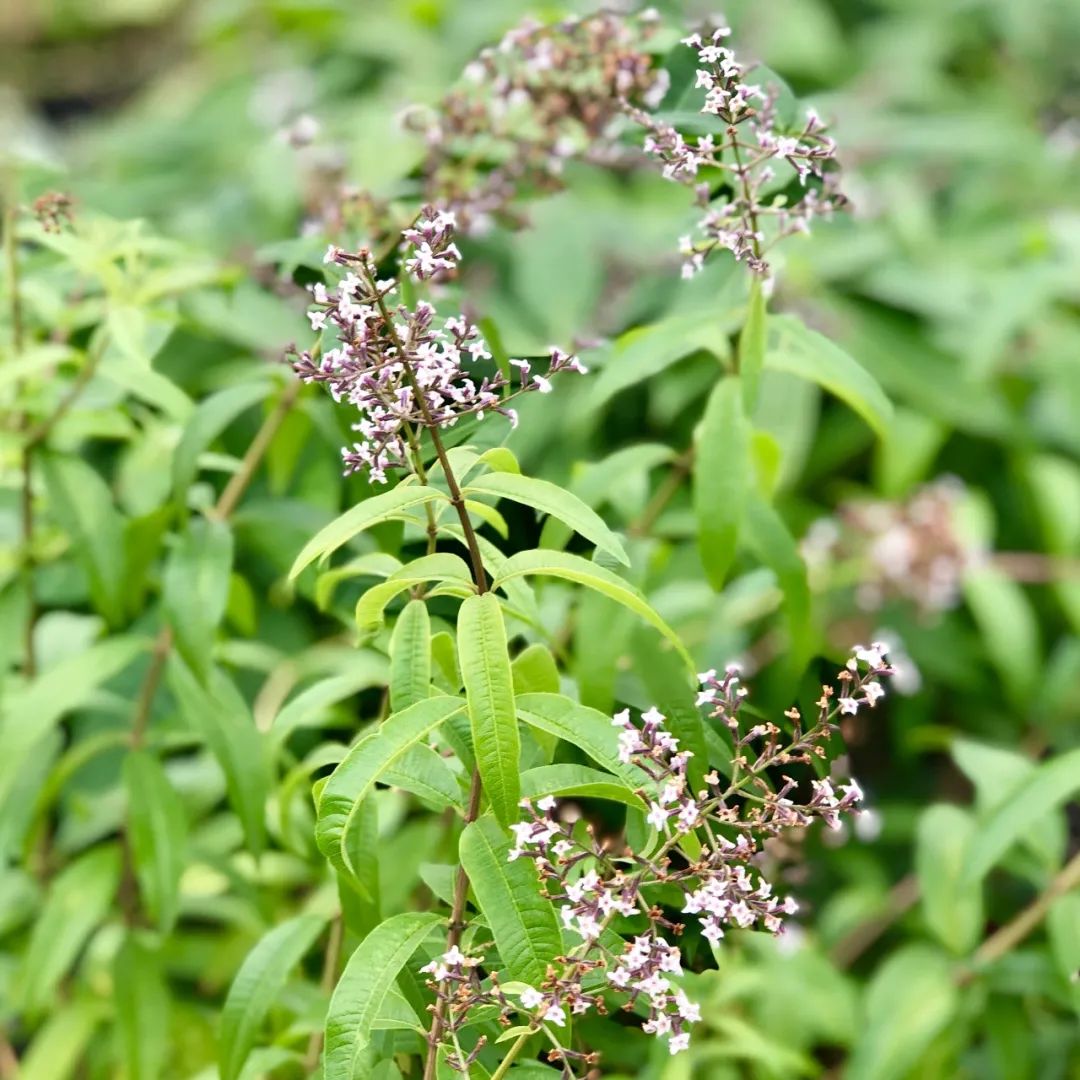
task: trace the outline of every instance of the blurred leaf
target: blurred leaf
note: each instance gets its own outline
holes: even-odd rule
[[[976,831],[976,824],[971,815],[959,807],[939,803],[926,809],[919,819],[916,852],[916,867],[923,913],[932,931],[949,950],[960,955],[967,952],[980,940],[984,917],[980,882],[965,882],[963,875],[966,859]]]
[[[530,859],[510,859],[511,844],[495,820],[486,816],[466,826],[460,841],[460,858],[480,908],[487,919],[502,961],[503,969],[511,979],[539,987],[548,968],[563,951],[562,939],[553,904],[541,895],[539,879]]]
[[[170,554],[163,577],[163,601],[166,615],[175,635],[176,645],[181,655],[200,680],[206,680],[210,668],[216,633],[226,610],[233,559],[233,536],[224,522],[201,517],[190,521]]]
[[[834,342],[809,328],[793,316],[775,315],[768,317],[770,346],[765,358],[765,366],[772,370],[785,371],[817,383],[842,400],[865,420],[883,440],[887,438],[892,416],[892,406],[881,387],[870,373]]]
[[[514,693],[518,694],[534,692],[543,692],[558,693],[560,685],[559,673],[555,658],[547,647],[538,643],[532,643],[516,656],[511,664]]]
[[[256,727],[249,707],[235,686],[220,670],[212,669],[204,687],[175,653],[168,662],[168,678],[185,720],[203,739],[217,760],[225,776],[230,802],[242,825],[248,847],[257,856],[265,846],[265,808],[268,780],[263,736]]]
[[[105,1012],[99,1003],[91,1000],[80,1000],[59,1007],[38,1030],[20,1064],[18,1080],[66,1080],[74,1074]]]
[[[128,932],[117,952],[113,968],[113,983],[117,1009],[116,1022],[125,1077],[131,1080],[154,1080],[161,1074],[169,1049],[169,1023],[170,1003],[159,954],[134,933]]]
[[[457,630],[458,654],[463,677],[477,765],[485,793],[499,822],[506,827],[518,817],[520,758],[521,747],[514,702],[513,682],[507,648],[506,634],[498,599],[489,593],[466,599],[459,610]]]
[[[179,883],[187,858],[187,821],[182,801],[171,785],[161,764],[151,752],[134,748],[126,756],[123,769],[124,782],[128,800],[128,830],[134,867],[141,894],[148,911],[165,935],[171,931],[179,911]]]
[[[369,1043],[371,1032],[387,995],[399,973],[422,942],[441,920],[438,915],[431,913],[403,913],[390,917],[368,935],[349,959],[332,997],[326,1023],[324,1080],[354,1080],[357,1059]]]
[[[764,367],[767,340],[766,311],[767,302],[759,275],[751,275],[751,281],[746,321],[740,334],[738,345],[738,372],[742,386],[744,410],[747,415],[752,414],[756,406],[761,375]]]
[[[1073,797],[1080,789],[1080,747],[1047,760],[1002,796],[1002,801],[980,824],[969,851],[964,870],[965,881],[970,882],[981,880],[1032,824]]]
[[[846,1074],[852,1080],[900,1080],[921,1064],[931,1042],[953,1019],[957,1004],[957,994],[949,966],[940,953],[924,945],[907,945],[893,953],[874,975],[865,998],[865,1020]]]
[[[219,1064],[222,1080],[237,1080],[250,1051],[254,1047],[267,1014],[284,987],[290,972],[310,949],[327,924],[324,917],[312,914],[297,916],[270,930],[247,955],[230,987],[222,1012],[219,1052]]]
[[[718,381],[709,397],[701,427],[698,433],[693,471],[693,497],[698,526],[698,548],[707,577],[714,590],[720,591],[736,554],[739,532],[750,482],[749,427],[743,412],[744,388],[739,377],[729,376]]]
[[[85,569],[94,605],[113,627],[121,626],[125,619],[124,519],[114,507],[111,493],[98,473],[84,461],[47,454],[41,460],[50,498],[50,509],[73,540],[76,556]]]
[[[53,882],[43,907],[33,927],[29,943],[22,959],[17,984],[20,1007],[30,1014],[38,1014],[48,1009],[57,986],[71,968],[90,936],[107,917],[120,880],[121,862],[119,850],[114,846],[104,846],[95,849],[77,859],[62,871]]]

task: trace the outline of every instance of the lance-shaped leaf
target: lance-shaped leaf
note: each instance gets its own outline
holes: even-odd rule
[[[574,582],[595,590],[630,609],[670,640],[683,658],[689,669],[693,671],[693,661],[677,634],[648,603],[638,590],[617,575],[593,562],[566,552],[535,549],[518,553],[508,559],[492,583],[492,589],[503,589],[516,578],[524,576],[549,576]]]
[[[448,553],[437,553],[414,560],[391,574],[386,581],[373,586],[366,591],[357,603],[355,614],[358,630],[362,633],[367,633],[380,626],[386,605],[397,596],[416,586],[429,581],[435,581],[460,584],[466,592],[474,591],[470,569],[461,557]]]
[[[123,775],[128,801],[128,831],[136,877],[147,909],[165,934],[172,928],[178,913],[180,878],[186,861],[187,821],[183,805],[157,758],[146,750],[137,749],[130,752],[124,761]]]
[[[172,474],[174,497],[179,504],[183,505],[188,489],[198,473],[198,457],[230,423],[243,412],[268,396],[270,389],[268,384],[256,381],[243,383],[226,388],[206,398],[198,404],[189,417],[173,455]]]
[[[52,882],[47,899],[34,925],[16,982],[18,999],[22,1010],[34,1014],[48,1006],[58,983],[65,976],[92,932],[105,917],[114,898],[119,881],[121,865],[120,852],[115,846],[95,848],[71,864]]]
[[[396,516],[407,510],[448,496],[435,489],[416,485],[402,484],[392,490],[369,497],[347,511],[317,533],[305,546],[297,557],[290,571],[290,579],[294,579],[312,562],[331,553],[364,530]]]
[[[693,476],[693,499],[697,525],[698,550],[708,579],[714,590],[721,590],[736,553],[738,536],[750,483],[750,427],[744,412],[743,393],[739,378],[733,376],[718,380],[710,395],[697,439]]]
[[[175,653],[170,659],[168,669],[169,681],[185,720],[202,737],[222,768],[231,805],[241,822],[249,848],[257,854],[265,844],[265,808],[268,789],[268,780],[263,736],[256,727],[250,708],[235,686],[220,670],[212,669],[205,689]]]
[[[442,920],[433,913],[404,913],[390,917],[367,936],[349,959],[331,999],[326,1023],[323,1080],[355,1080],[357,1060],[366,1048],[385,1001],[399,973],[428,934]]]
[[[257,1038],[264,1019],[284,986],[290,972],[310,949],[327,921],[319,915],[307,914],[294,917],[269,931],[247,955],[230,987],[223,1010],[219,1043],[219,1067],[222,1080],[236,1080]]]
[[[350,821],[367,795],[386,770],[396,763],[414,746],[450,717],[465,710],[465,703],[455,697],[438,697],[424,700],[399,713],[393,714],[375,730],[358,741],[327,781],[319,797],[316,837],[320,849],[334,865],[348,872],[352,872],[343,843]]]
[[[429,696],[432,672],[430,620],[425,602],[414,599],[403,609],[396,622],[390,644],[390,677],[389,692],[391,712],[398,712]]]
[[[179,652],[200,680],[205,679],[209,670],[215,633],[226,609],[233,558],[233,540],[231,532],[224,522],[199,518],[191,521],[170,554],[164,574],[164,605],[167,618],[174,631]]]
[[[488,494],[514,501],[556,518],[625,565],[629,565],[629,559],[622,543],[595,511],[574,494],[551,482],[510,472],[494,472],[482,475],[470,481],[465,490],[466,495]]]
[[[568,742],[582,750],[594,761],[623,782],[632,791],[648,785],[648,777],[635,766],[620,760],[618,734],[609,716],[558,694],[534,693],[519,696],[517,700],[518,713],[524,722]]]
[[[163,973],[160,953],[135,933],[129,932],[115,957],[113,970],[117,1029],[125,1076],[131,1080],[153,1080],[160,1076],[169,1046],[169,996]]]
[[[766,310],[767,301],[758,276],[752,274],[746,320],[740,333],[738,344],[738,370],[741,377],[742,391],[746,412],[750,414],[756,405],[761,374],[764,366],[767,340]]]
[[[787,315],[768,316],[770,340],[764,363],[768,369],[787,372],[816,383],[845,402],[867,422],[882,439],[886,438],[892,418],[892,404],[875,378],[850,355],[825,336],[812,330],[795,317]]]
[[[561,936],[553,904],[541,895],[538,877],[531,859],[509,860],[511,844],[495,820],[486,816],[467,826],[460,839],[459,855],[481,910],[487,919],[505,970],[511,979],[539,986],[548,967],[562,951]]]
[[[523,773],[521,779],[522,796],[532,799],[548,796],[567,797],[571,796],[604,799],[640,808],[644,805],[640,797],[636,795],[626,778],[586,766],[574,764],[553,764],[530,769]]]
[[[1017,840],[1021,838],[1033,824],[1080,792],[1080,747],[1056,756],[1043,763],[1006,793],[999,804],[980,823],[968,850],[963,879],[967,884],[981,880]]]
[[[490,593],[468,598],[460,608],[457,631],[460,664],[465,688],[476,760],[485,791],[497,818],[504,826],[517,819],[520,794],[520,742],[506,635],[498,599]]]

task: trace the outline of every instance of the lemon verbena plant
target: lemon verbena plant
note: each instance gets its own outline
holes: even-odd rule
[[[317,343],[292,357],[298,379],[324,387],[347,416],[354,438],[342,450],[343,471],[367,478],[372,492],[308,541],[292,570],[295,579],[373,528],[401,529],[403,558],[362,555],[322,574],[327,590],[349,577],[378,576],[356,602],[357,634],[386,648],[390,672],[377,712],[314,788],[317,845],[327,861],[341,902],[325,964],[332,990],[323,1037],[314,1039],[309,1062],[333,1080],[377,1075],[505,1077],[538,1068],[568,1077],[603,1074],[596,1025],[632,1026],[657,1037],[672,1056],[688,1049],[703,1011],[685,980],[711,965],[730,928],[780,934],[799,902],[766,879],[773,842],[820,821],[832,828],[860,808],[860,787],[829,767],[841,718],[874,708],[892,671],[881,643],[858,647],[804,715],[793,680],[790,701],[774,716],[753,706],[732,657],[699,673],[692,652],[634,583],[634,557],[625,540],[570,488],[525,474],[502,438],[519,424],[518,400],[531,393],[573,396],[590,373],[565,341],[539,357],[507,355],[461,293],[463,242],[476,227],[495,228],[522,187],[559,183],[567,158],[627,160],[640,127],[646,129],[639,167],[658,156],[666,178],[691,184],[704,213],[700,241],[683,240],[684,277],[694,276],[714,253],[733,257],[750,271],[749,307],[729,366],[713,390],[696,451],[712,471],[720,439],[728,488],[705,512],[718,526],[702,533],[703,589],[721,582],[735,551],[745,500],[751,411],[763,361],[770,247],[841,204],[831,143],[815,113],[788,129],[778,121],[775,88],[754,85],[717,24],[683,40],[699,61],[700,117],[718,132],[685,137],[659,113],[671,80],[644,49],[655,28],[649,13],[633,25],[608,14],[546,27],[529,22],[479,58],[427,127],[429,193],[443,198],[420,207],[398,235],[385,220],[371,230],[379,244],[329,245],[308,315]],[[662,700],[605,713],[580,702],[535,590],[552,578],[601,596],[647,626],[670,677]],[[380,791],[411,793],[414,813],[440,815],[447,861],[420,867],[405,911],[380,910],[380,876],[400,872],[380,840]],[[559,524],[539,548],[517,544],[503,511],[508,502]],[[470,188],[454,165],[463,155],[482,162],[485,140],[502,155]],[[792,680],[810,658],[792,633]],[[511,140],[508,114],[529,134]],[[698,501],[714,500],[707,483],[698,485]]]

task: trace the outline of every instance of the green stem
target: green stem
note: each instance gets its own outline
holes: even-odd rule
[[[511,1046],[499,1067],[492,1075],[491,1080],[503,1080],[511,1066],[522,1050],[534,1031],[530,1029],[522,1033]]]

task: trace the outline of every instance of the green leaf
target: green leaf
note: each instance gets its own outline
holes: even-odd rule
[[[741,378],[743,399],[746,414],[752,414],[757,402],[759,384],[765,360],[767,333],[766,316],[767,300],[759,277],[752,274],[746,321],[739,336],[738,347],[738,371]]]
[[[55,455],[42,455],[41,462],[49,493],[49,509],[72,539],[76,558],[86,573],[93,605],[113,627],[121,625],[125,618],[124,519],[114,506],[112,494],[98,472],[87,463],[77,459]]]
[[[430,621],[425,602],[414,599],[403,609],[396,622],[390,644],[390,678],[389,691],[391,712],[398,712],[429,696],[432,674]]]
[[[949,950],[957,954],[967,953],[980,939],[984,920],[981,884],[963,881],[964,864],[976,829],[974,818],[962,808],[947,804],[930,806],[920,817],[916,842],[915,863],[923,914],[930,929]]]
[[[514,694],[535,692],[558,693],[560,686],[560,679],[557,664],[550,650],[542,643],[533,643],[516,656],[511,664]]]
[[[237,1080],[249,1053],[255,1044],[264,1021],[271,1007],[285,985],[290,972],[310,949],[327,923],[324,917],[312,914],[305,914],[290,919],[266,933],[245,958],[230,987],[222,1012],[218,1059],[222,1080]]]
[[[993,566],[979,567],[965,576],[963,587],[965,600],[981,632],[987,653],[997,670],[1011,701],[1020,709],[1025,709],[1043,668],[1042,652],[1037,617],[1021,586]]]
[[[389,785],[416,794],[440,810],[447,807],[464,808],[461,787],[454,772],[447,763],[436,751],[421,743],[410,748],[397,764],[391,766],[383,773],[382,781]]]
[[[767,324],[770,334],[770,344],[765,357],[765,367],[771,370],[785,371],[818,384],[842,400],[865,420],[881,439],[887,438],[892,418],[892,405],[879,384],[869,372],[834,342],[809,328],[795,317],[787,315],[768,316]]]
[[[156,1080],[161,1074],[169,1048],[169,997],[159,953],[134,932],[128,932],[114,960],[113,979],[120,1050],[125,1076],[129,1080]]]
[[[370,577],[385,578],[401,568],[402,562],[392,555],[382,552],[369,552],[330,570],[320,573],[316,580],[315,591],[315,601],[318,608],[325,611],[329,608],[338,584],[343,581],[366,576]]]
[[[351,508],[317,533],[304,547],[294,562],[289,574],[290,580],[294,579],[311,563],[330,554],[364,530],[399,515],[405,510],[448,497],[436,489],[405,483],[389,491],[370,496]]]
[[[320,849],[335,865],[349,872],[353,871],[343,847],[350,820],[358,811],[366,796],[385,771],[447,719],[465,710],[465,703],[454,697],[436,697],[421,701],[400,713],[392,714],[373,732],[366,735],[355,744],[325,784],[319,797],[316,837]]]
[[[893,953],[877,971],[867,990],[865,1020],[845,1075],[850,1080],[898,1080],[910,1076],[932,1041],[952,1021],[957,1005],[957,993],[949,964],[938,951],[923,945],[909,945]]]
[[[164,574],[163,596],[166,618],[173,629],[178,650],[189,666],[201,680],[208,676],[216,632],[226,610],[233,559],[233,538],[228,526],[222,522],[198,518],[191,521],[170,554]]]
[[[494,819],[485,817],[468,825],[460,838],[459,855],[481,910],[487,919],[500,955],[503,969],[511,979],[539,987],[547,968],[562,951],[562,941],[554,905],[540,894],[540,886],[535,867],[530,859],[509,860],[510,842]]]
[[[521,775],[521,788],[523,797],[534,799],[546,796],[594,798],[610,800],[641,808],[644,804],[625,779],[597,769],[575,764],[553,764],[530,769]]]
[[[980,881],[1011,847],[1039,819],[1064,804],[1080,790],[1080,747],[1047,760],[1003,795],[1001,802],[980,824],[969,850],[965,868],[964,878],[967,883]]]
[[[411,588],[429,581],[459,583],[468,591],[474,591],[471,573],[467,564],[459,556],[448,553],[435,553],[415,560],[390,574],[386,581],[373,586],[366,591],[356,605],[355,616],[358,629],[362,634],[369,633],[381,624],[385,607],[392,599]]]
[[[620,760],[618,736],[610,717],[598,711],[579,704],[564,696],[553,694],[526,694],[517,699],[518,714],[524,722],[578,747],[604,769],[620,779],[631,791],[648,786],[648,777],[636,767]]]
[[[82,705],[95,689],[128,666],[147,646],[146,640],[125,636],[110,638],[52,666],[27,685],[5,694],[0,714],[0,807],[4,806],[23,772],[29,758],[64,715]]]
[[[399,973],[428,934],[441,921],[438,915],[427,913],[403,913],[389,918],[370,933],[351,956],[336,987],[330,1003],[326,1024],[323,1080],[355,1080],[358,1058],[367,1046],[385,1000]]]
[[[168,662],[169,683],[177,699],[184,719],[203,739],[217,760],[225,776],[230,803],[241,821],[248,846],[257,855],[265,845],[265,810],[269,780],[262,733],[257,729],[249,707],[232,682],[220,670],[212,669],[204,688],[181,659],[174,654]]]
[[[492,582],[492,589],[501,588],[518,577],[539,575],[559,578],[584,585],[599,592],[633,611],[671,641],[686,663],[689,670],[693,670],[693,660],[674,631],[653,609],[637,589],[610,571],[581,557],[564,552],[535,549],[518,553],[510,558]]]
[[[693,473],[693,500],[698,529],[697,534],[698,548],[707,577],[714,590],[719,591],[735,557],[739,532],[750,482],[750,428],[743,410],[743,390],[738,377],[730,376],[718,381],[710,394],[701,426],[698,432]]]
[[[174,925],[179,909],[179,883],[186,861],[187,821],[182,801],[170,783],[164,769],[153,753],[136,748],[127,754],[124,762],[123,775],[128,802],[128,833],[136,876],[146,908],[163,933],[168,933]]]
[[[180,505],[185,505],[188,491],[197,475],[199,456],[230,423],[243,412],[268,396],[270,389],[269,383],[246,381],[235,386],[229,387],[207,397],[198,404],[188,419],[174,453],[172,467],[172,482],[175,501]]]
[[[19,1067],[18,1080],[65,1080],[74,1075],[95,1032],[106,1013],[99,1002],[80,1000],[56,1008],[36,1033]]]
[[[29,943],[25,950],[17,979],[18,998],[24,1011],[35,1014],[49,1007],[58,984],[70,969],[91,934],[106,917],[114,899],[120,878],[121,862],[119,849],[112,845],[97,848],[82,856],[62,871],[52,883],[43,907],[33,927]]]
[[[811,600],[806,567],[795,541],[783,520],[774,508],[755,495],[747,503],[745,523],[745,541],[761,561],[773,571],[784,597],[784,607],[791,641],[789,662],[791,670],[801,673],[812,654],[814,645],[811,621]]]
[[[556,518],[625,565],[629,565],[629,559],[621,541],[595,512],[575,495],[551,482],[510,472],[486,473],[472,480],[465,489],[465,495],[489,494],[514,501]]]
[[[459,660],[464,683],[477,764],[486,794],[500,823],[507,825],[518,818],[520,753],[520,742],[506,634],[498,599],[490,593],[465,599],[459,612],[457,630]]]

